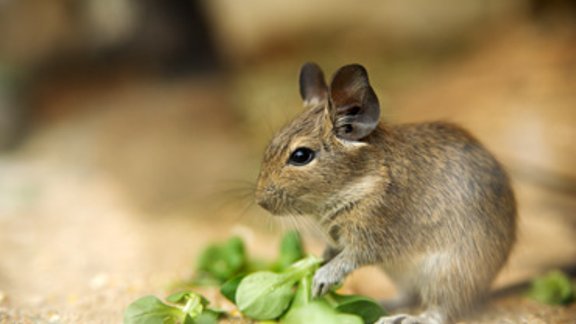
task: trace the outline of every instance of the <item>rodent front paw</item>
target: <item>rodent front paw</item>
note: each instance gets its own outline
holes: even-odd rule
[[[313,278],[312,291],[314,297],[318,297],[323,295],[330,291],[331,288],[336,285],[341,281],[341,278],[334,273],[329,267],[324,266],[317,270]]]

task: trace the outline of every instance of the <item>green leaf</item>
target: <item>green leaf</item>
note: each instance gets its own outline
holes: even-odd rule
[[[363,322],[361,318],[357,316],[348,314],[341,314],[331,307],[323,300],[315,300],[303,306],[291,309],[284,317],[281,321],[282,324],[299,324],[303,323],[310,324],[324,324],[328,323],[333,324],[362,324]]]
[[[281,241],[280,248],[280,255],[275,267],[278,270],[282,270],[288,267],[293,263],[301,259],[305,256],[302,242],[301,237],[297,231],[288,231],[283,237]]]
[[[309,257],[295,263],[282,273],[278,274],[271,272],[258,272],[248,275],[241,281],[236,293],[236,303],[241,312],[253,318],[260,320],[273,319],[283,314],[289,305],[294,295],[293,287],[295,283],[304,277],[312,274],[319,265],[321,260],[314,257]]]
[[[252,258],[247,261],[247,264],[245,269],[244,274],[260,271],[265,271],[273,269],[273,267],[269,261],[261,259],[256,258]]]
[[[221,286],[220,290],[221,294],[225,297],[230,301],[234,303],[236,303],[236,293],[239,285],[242,280],[245,276],[246,275],[239,275],[227,281]]]
[[[223,249],[223,253],[226,258],[229,265],[233,273],[240,271],[246,263],[247,259],[247,255],[246,255],[244,243],[241,238],[237,237],[233,237],[228,240]]]
[[[201,295],[191,292],[187,291],[183,291],[171,295],[167,297],[167,301],[182,306],[182,312],[194,319],[204,312],[205,309],[209,302],[206,298]]]
[[[168,296],[166,299],[168,301],[175,304],[185,305],[191,298],[199,298],[201,302],[202,305],[205,306],[209,304],[209,302],[206,298],[199,294],[189,291],[181,291]]]
[[[379,303],[372,299],[364,296],[354,295],[340,295],[332,292],[330,295],[336,303],[335,309],[339,312],[351,314],[361,317],[364,323],[373,323],[386,314],[386,312]]]
[[[207,310],[192,320],[192,323],[197,324],[216,324],[218,323],[218,319],[221,315],[220,313],[209,310]]]
[[[295,308],[303,306],[311,302],[312,298],[312,273],[305,276],[298,282],[298,286],[293,300],[290,308]]]
[[[531,288],[529,292],[529,296],[538,301],[543,303],[550,304],[563,305],[568,304],[574,301],[576,296],[575,290],[569,278],[563,273],[559,271],[552,271],[547,274],[533,280],[531,284]]]
[[[289,276],[268,272],[257,272],[246,277],[242,280],[238,288],[236,295],[237,306],[241,312],[248,316],[258,320],[266,320],[276,318],[283,314],[288,307],[293,297],[294,293],[292,289],[294,282]]]
[[[124,324],[156,324],[160,323],[167,324],[173,324],[180,323],[184,320],[185,315],[179,308],[167,305],[154,296],[145,296],[131,303],[125,311],[124,316]]]
[[[214,278],[219,283],[221,283],[244,271],[247,264],[247,257],[243,241],[237,237],[232,237],[225,243],[212,245],[206,248],[201,254],[197,263],[197,271],[199,275],[196,282],[209,282],[210,277]]]
[[[168,301],[175,304],[185,304],[189,297],[190,292],[184,291],[180,292],[178,292],[168,296],[166,299]]]

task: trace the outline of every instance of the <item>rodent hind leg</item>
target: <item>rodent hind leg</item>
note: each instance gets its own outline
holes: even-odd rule
[[[390,299],[381,300],[380,303],[385,310],[390,311],[400,310],[418,305],[420,303],[420,299],[416,292],[406,290],[400,292],[394,297]]]
[[[396,294],[393,298],[380,300],[380,303],[384,309],[390,312],[396,312],[394,311],[402,312],[409,308],[419,305],[421,302],[420,293],[420,289],[417,285],[418,280],[414,277],[415,271],[406,266],[393,267],[387,266],[389,267],[381,267],[392,281],[396,288]]]
[[[442,323],[451,322],[467,313],[478,304],[482,296],[489,287],[492,276],[491,271],[482,270],[482,263],[468,259],[455,253],[435,253],[426,258],[419,269],[422,280],[419,284],[421,301],[426,310],[420,317],[427,318],[429,323]]]

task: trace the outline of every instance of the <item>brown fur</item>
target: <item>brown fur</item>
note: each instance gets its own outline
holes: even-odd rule
[[[324,255],[330,259],[315,275],[315,292],[321,294],[356,268],[366,265],[381,265],[409,301],[421,301],[432,317],[405,317],[405,322],[451,322],[476,303],[488,290],[492,281],[505,262],[515,241],[516,215],[515,199],[506,173],[494,157],[468,132],[453,124],[441,122],[399,125],[380,124],[367,136],[356,142],[340,139],[334,129],[332,100],[323,100],[308,108],[276,134],[265,153],[259,178],[256,195],[258,203],[275,215],[292,214],[313,216],[334,240]],[[293,166],[286,162],[293,150],[304,145],[317,153],[313,162],[304,166]]]

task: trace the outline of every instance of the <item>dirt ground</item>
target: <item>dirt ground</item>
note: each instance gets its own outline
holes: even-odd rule
[[[68,82],[44,88],[40,104],[51,120],[40,125],[19,150],[0,156],[0,323],[120,323],[124,308],[135,299],[146,294],[166,295],[171,283],[191,277],[196,255],[207,243],[238,234],[246,239],[250,253],[264,257],[273,255],[281,226],[267,214],[227,191],[255,178],[262,147],[269,135],[255,129],[274,126],[276,116],[260,112],[298,102],[295,74],[299,62],[289,61],[278,68],[264,64],[256,71],[240,71],[232,78],[170,80],[129,76],[111,78],[104,83]],[[415,76],[399,80],[376,68],[371,78],[386,107],[384,117],[395,123],[445,118],[465,125],[508,166],[514,182],[520,210],[520,239],[510,261],[497,280],[496,289],[510,287],[552,269],[576,266],[576,94],[576,34],[568,29],[552,35],[527,27],[520,27],[480,39],[473,49],[451,64],[431,65],[411,72]],[[576,305],[565,307],[541,305],[527,298],[518,290],[493,301],[464,323],[576,323]],[[379,298],[393,296],[393,288],[385,276],[372,267],[355,272],[346,282],[345,289]],[[322,244],[308,237],[309,249],[318,254]],[[280,114],[279,120],[298,111],[296,106]],[[275,77],[287,71],[280,79],[269,80],[272,69]],[[283,98],[269,101],[277,93]]]

